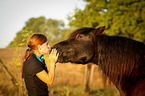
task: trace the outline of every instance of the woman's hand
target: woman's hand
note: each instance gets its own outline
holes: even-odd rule
[[[48,85],[51,85],[53,82],[54,76],[55,64],[58,58],[59,54],[59,52],[58,54],[56,49],[52,49],[51,53],[49,54],[48,63],[49,61],[48,66],[46,62],[46,65],[48,69],[49,67],[49,71],[47,74],[45,70],[42,71],[36,74],[38,78],[44,82]]]
[[[52,49],[51,53],[49,55],[49,62],[54,63],[54,65],[57,61],[59,54],[59,52],[58,54],[56,49]]]

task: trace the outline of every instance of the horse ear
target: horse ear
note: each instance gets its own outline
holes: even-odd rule
[[[102,27],[98,27],[95,31],[95,35],[100,36],[102,35],[105,29],[105,26],[100,26]]]

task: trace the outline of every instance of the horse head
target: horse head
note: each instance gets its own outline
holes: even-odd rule
[[[59,54],[60,54],[58,60],[58,62],[62,63],[69,62],[83,64],[85,64],[92,61],[94,59],[94,55],[95,57],[97,53],[96,47],[97,48],[96,40],[98,40],[95,38],[99,38],[102,34],[105,29],[105,26],[101,26],[103,27],[96,28],[86,27],[78,29],[72,32],[67,40],[65,40],[54,45],[52,48],[56,48],[57,49]]]

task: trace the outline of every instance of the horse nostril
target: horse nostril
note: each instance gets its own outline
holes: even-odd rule
[[[87,58],[88,57],[82,57],[80,58],[81,62],[85,62]]]

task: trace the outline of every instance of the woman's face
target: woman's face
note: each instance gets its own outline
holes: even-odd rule
[[[48,41],[46,42],[41,45],[40,44],[38,49],[41,54],[45,54],[49,53],[49,52],[51,49],[50,45],[48,43]]]

